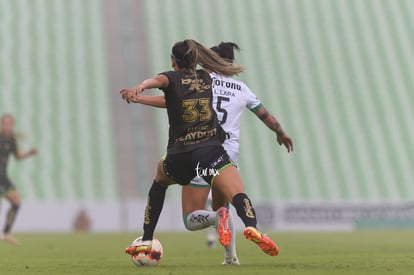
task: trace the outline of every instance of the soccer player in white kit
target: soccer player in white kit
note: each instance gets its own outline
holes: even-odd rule
[[[242,82],[231,77],[225,77],[211,72],[213,87],[213,107],[216,112],[221,125],[227,136],[223,146],[234,163],[238,164],[239,139],[240,129],[240,119],[243,112],[246,108],[253,112],[270,129],[276,133],[278,143],[285,146],[290,153],[293,149],[293,143],[291,138],[284,131],[274,116],[269,113],[254,93]],[[206,210],[205,207],[210,191],[210,185],[204,181],[201,177],[195,177],[189,185],[182,187],[182,210],[184,222],[187,229],[191,231],[200,230],[211,226],[215,227],[219,216],[217,212]],[[236,249],[234,225],[231,215],[229,215],[228,225],[232,233],[231,241],[229,246],[225,247],[225,257],[223,265],[240,265],[239,261],[236,254]],[[235,43],[229,42],[222,42],[218,46],[211,48],[223,58],[232,63],[234,59],[234,49],[240,49]],[[156,107],[165,107],[165,101],[164,96],[140,96],[136,102]],[[216,205],[212,205],[213,210],[216,210],[223,206],[230,206],[227,201],[216,200]],[[215,198],[220,197],[220,194],[214,194]]]

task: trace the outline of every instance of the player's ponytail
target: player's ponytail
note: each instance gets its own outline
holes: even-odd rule
[[[193,40],[186,40],[190,50],[195,53],[196,61],[199,65],[206,69],[225,76],[232,76],[239,73],[244,71],[244,67],[240,65],[232,65],[224,60],[216,53],[210,49],[205,47],[199,43]]]
[[[220,57],[231,63],[235,60],[235,56],[234,52],[235,50],[240,51],[240,49],[238,45],[236,43],[232,42],[222,42],[216,46],[211,47],[210,49],[217,53]]]
[[[173,46],[171,57],[175,59],[177,63],[180,68],[187,68],[195,70],[197,65],[197,64],[206,69],[225,76],[232,76],[244,71],[244,67],[240,65],[233,65],[221,58],[220,56],[210,49],[205,47],[199,43],[193,40],[189,39],[177,43]]]

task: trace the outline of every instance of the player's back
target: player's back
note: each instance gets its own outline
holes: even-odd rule
[[[212,98],[211,77],[203,70],[192,71],[190,70],[180,70],[178,71],[172,71],[161,73],[169,79],[169,86],[162,89],[165,95],[167,111],[169,119],[169,139],[167,151],[171,154],[176,153],[188,152],[200,147],[212,145],[221,145],[226,135],[220,126],[216,115],[212,107]]]

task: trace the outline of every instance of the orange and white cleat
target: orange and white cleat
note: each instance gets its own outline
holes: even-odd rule
[[[252,227],[246,227],[244,231],[244,236],[245,238],[254,242],[261,248],[263,252],[271,256],[277,256],[279,253],[279,249],[275,242],[270,238],[264,234],[260,233],[256,228]]]
[[[216,218],[217,220],[217,227],[216,229],[218,234],[219,240],[222,245],[226,247],[226,246],[230,245],[231,237],[232,232],[231,231],[228,224],[229,212],[228,208],[222,207],[218,209]]]

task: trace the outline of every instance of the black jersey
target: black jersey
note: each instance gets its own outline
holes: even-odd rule
[[[11,154],[16,154],[17,152],[17,148],[16,141],[14,137],[15,136],[9,136],[11,137],[6,136],[1,133],[0,134],[0,176],[5,176],[7,171],[7,166],[10,153]]]
[[[161,73],[169,78],[169,86],[162,89],[165,95],[167,109],[169,121],[169,138],[167,150],[167,154],[172,154],[186,152],[202,147],[210,145],[221,145],[225,139],[225,133],[219,124],[216,114],[212,106],[212,82],[208,73],[202,69],[195,72],[188,70],[180,70],[178,71],[172,71]]]

